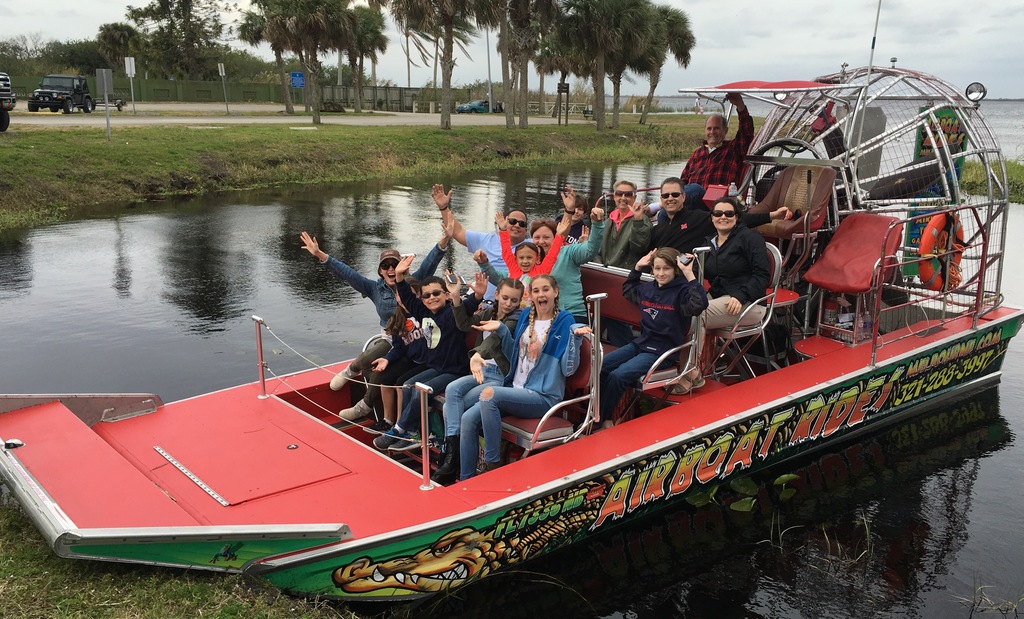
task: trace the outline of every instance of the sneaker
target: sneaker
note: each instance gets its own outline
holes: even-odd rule
[[[345,368],[342,372],[333,377],[330,383],[330,389],[336,391],[341,390],[348,381],[356,376],[358,373],[352,370],[351,366]]]
[[[421,448],[421,435],[416,432],[410,432],[403,436],[403,437],[390,447],[390,451],[406,451],[417,450]]]
[[[405,443],[406,433],[401,433],[393,427],[391,427],[384,433],[376,437],[373,442],[374,447],[379,450],[383,451],[387,450],[397,443]]]
[[[339,416],[343,419],[349,421],[354,421],[365,417],[373,412],[372,407],[363,400],[361,400],[353,406],[340,411]]]
[[[380,419],[373,424],[364,428],[368,432],[376,434],[383,434],[387,432],[393,425],[393,424],[384,419]]]

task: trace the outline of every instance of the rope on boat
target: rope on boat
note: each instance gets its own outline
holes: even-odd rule
[[[313,367],[324,371],[333,377],[335,374],[322,365],[305,356],[277,335],[270,326],[263,322],[261,326],[283,346]],[[377,433],[366,428],[358,423],[342,418],[339,412],[335,412],[316,402],[297,389],[293,388],[293,392],[314,407],[350,426],[358,426],[371,433]],[[383,389],[393,389],[397,391],[403,389],[404,385],[390,385],[375,383],[356,377],[351,377],[348,382],[357,382],[368,387],[373,386]],[[281,384],[289,386],[286,376],[277,375],[267,363],[266,370],[279,382],[270,393],[275,393]],[[395,436],[396,440],[412,443],[420,443],[422,439]]]

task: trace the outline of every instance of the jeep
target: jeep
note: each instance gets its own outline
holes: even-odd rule
[[[17,100],[13,92],[9,76],[5,73],[0,72],[0,133],[5,132],[9,126],[10,122],[10,116],[9,112],[15,108]]]
[[[90,94],[86,78],[81,76],[58,74],[45,76],[29,98],[27,102],[28,112],[35,112],[42,108],[47,108],[52,112],[61,111],[66,114],[72,113],[76,107],[87,113],[91,113],[95,108],[95,103]]]

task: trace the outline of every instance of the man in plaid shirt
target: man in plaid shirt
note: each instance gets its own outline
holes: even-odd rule
[[[699,208],[703,206],[701,201],[708,185],[727,185],[734,181],[738,186],[741,181],[745,157],[754,137],[754,127],[752,119],[739,93],[729,93],[726,97],[737,109],[740,124],[735,140],[725,140],[727,129],[726,119],[720,114],[710,114],[705,125],[705,144],[697,149],[688,160],[679,178],[685,183],[686,206],[690,208]]]

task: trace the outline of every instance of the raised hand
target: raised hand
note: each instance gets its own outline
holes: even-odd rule
[[[590,233],[590,228],[587,226],[583,226],[581,233],[578,239],[578,243],[585,243],[589,239]]]
[[[572,226],[571,217],[566,214],[559,220],[556,226],[556,234],[560,235],[564,237],[566,236]]]
[[[446,193],[445,192],[442,184],[434,184],[432,190],[432,197],[439,210],[443,210],[449,207],[453,188]]]
[[[647,205],[645,203],[638,199],[631,205],[630,210],[633,218],[638,221],[641,221],[644,216],[647,209]]]
[[[502,231],[506,230],[508,225],[506,215],[501,211],[497,211],[495,214],[495,224],[497,225],[498,229]]]
[[[657,247],[645,255],[638,260],[635,265],[635,270],[640,271],[650,266],[652,262],[656,252]]]
[[[489,261],[488,257],[483,249],[478,249],[472,256],[474,261],[479,264],[483,264]]]
[[[474,275],[474,280],[469,286],[473,291],[478,300],[481,300],[485,297],[489,282],[488,275],[481,271],[477,271]]]
[[[446,270],[445,273],[446,277],[444,278],[448,292],[453,298],[459,296],[462,288],[462,284],[457,276],[453,277],[449,277],[455,274],[450,270]]]
[[[603,220],[605,214],[603,208],[596,206],[592,208],[590,215],[590,219],[595,222]]]
[[[303,243],[303,248],[307,250],[312,255],[319,258],[320,249],[319,249],[317,241],[315,237],[311,236],[305,231],[300,233],[300,238]]]
[[[560,192],[564,208],[566,214],[571,215],[575,213],[576,195],[574,191],[570,186],[566,185],[563,191]]]
[[[409,272],[411,265],[415,258],[415,254],[410,254],[402,257],[395,269],[397,279],[402,280],[407,273]]]

